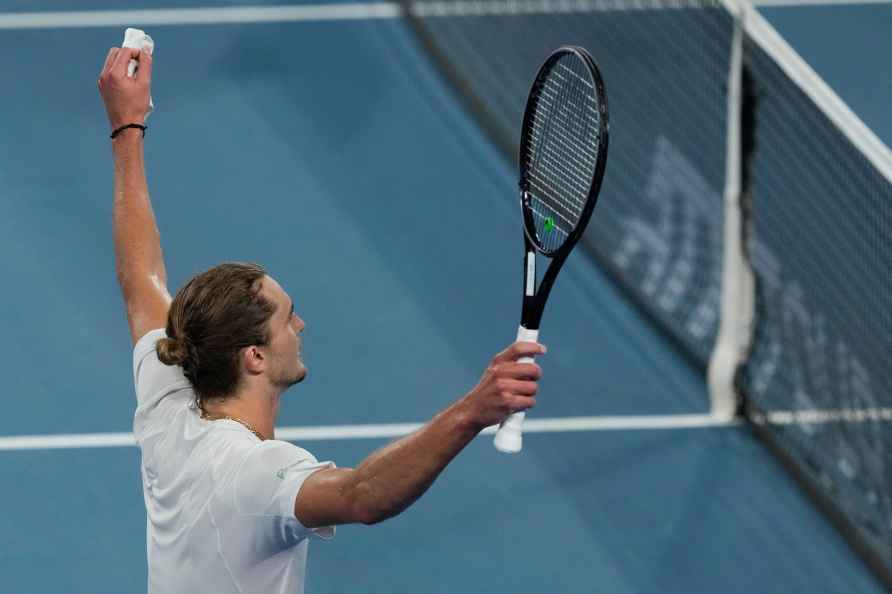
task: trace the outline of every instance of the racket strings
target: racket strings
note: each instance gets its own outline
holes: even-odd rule
[[[530,148],[534,155],[533,166],[530,171],[531,176],[541,182],[545,182],[545,190],[555,179],[543,180],[541,172],[552,172],[560,174],[560,178],[570,183],[575,191],[566,197],[566,206],[575,206],[573,218],[577,218],[584,206],[587,193],[586,164],[577,159],[574,152],[566,150],[567,145],[571,144],[571,139],[561,131],[572,126],[576,123],[568,120],[560,110],[553,106],[561,103],[561,97],[552,97],[553,93],[546,85],[538,101],[545,103],[546,117],[541,117],[543,112],[537,111],[534,115],[531,132],[532,142]]]
[[[562,102],[560,97],[554,97],[553,85],[545,85],[541,98],[561,106],[556,109],[549,106],[554,115],[554,120],[561,125],[551,131],[556,135],[561,137],[561,142],[566,145],[573,141],[561,132],[565,130],[574,130],[573,126],[579,122],[569,121],[567,115],[572,119],[581,120],[586,127],[594,120],[599,127],[600,121],[600,115],[589,100],[578,106],[572,99],[576,98],[572,95],[566,98],[566,103]],[[592,162],[579,160],[577,151],[571,151],[566,155],[572,173],[578,180],[589,181]],[[593,88],[589,83],[562,65],[557,66],[553,75],[562,86],[560,90],[566,90],[569,85],[568,79],[557,69],[566,70],[570,75],[573,83],[583,83],[586,87]],[[584,152],[582,156],[597,154],[597,134],[587,135],[588,129],[578,138],[584,145],[587,138],[592,153]],[[534,136],[540,131],[534,126],[532,132]],[[586,110],[589,114],[581,114],[579,110]],[[583,184],[581,189],[587,192],[588,188]],[[592,99],[595,95],[593,91],[588,97]]]
[[[559,137],[560,142],[559,149],[566,149],[575,141],[580,144],[588,144],[592,150],[597,150],[597,136],[588,134],[588,130],[584,130],[580,135],[577,125],[581,123],[587,128],[591,120],[599,120],[599,114],[592,104],[595,97],[594,93],[583,93],[577,88],[580,84],[592,88],[589,84],[565,66],[558,64],[543,87],[540,100],[544,100],[546,108],[544,115],[552,117],[550,121],[559,125],[550,129],[551,133]],[[568,162],[574,170],[573,174],[586,179],[590,174],[590,163],[576,158],[579,152],[563,150],[563,156],[568,158]],[[587,151],[580,154],[584,156],[592,154]]]
[[[572,232],[584,212],[598,155],[601,120],[596,90],[590,79],[587,68],[576,55],[568,54],[558,59],[541,81],[530,118],[527,142],[524,153],[526,178],[536,233],[542,246],[549,251],[557,250]]]
[[[582,80],[574,73],[569,81],[557,71],[554,76],[562,85],[561,90],[564,96],[555,98],[557,106],[554,111],[554,123],[557,124],[552,130],[553,135],[560,141],[557,147],[564,159],[564,172],[571,176],[570,181],[576,182],[579,190],[583,195],[578,202],[581,210],[587,197],[594,160],[592,153],[596,154],[597,148],[596,135],[591,135],[588,130],[592,117],[598,118],[597,111],[591,108],[591,102],[594,98],[594,93],[581,97],[579,89],[573,88]],[[544,97],[549,98],[549,87],[546,86]],[[589,115],[583,112],[588,107]],[[583,99],[582,105],[578,103],[579,99]],[[579,123],[584,127],[579,130]]]
[[[553,209],[547,204],[541,200],[534,198],[531,202],[531,210],[536,214],[540,216],[543,220],[550,215],[556,216],[563,221],[566,225],[557,225],[555,221],[555,230],[566,230],[564,234],[568,234],[575,226],[575,221],[571,220],[566,217],[558,210]]]
[[[541,165],[550,168],[559,174],[557,178],[551,175],[543,176],[534,172],[530,174],[531,188],[531,209],[538,215],[535,219],[537,234],[548,250],[556,249],[560,244],[563,237],[555,237],[550,232],[554,230],[563,231],[562,236],[569,235],[579,219],[581,208],[575,200],[554,200],[554,195],[567,196],[569,192],[560,190],[561,181],[559,177],[569,177],[558,165],[560,157],[552,158],[540,155]]]
[[[556,244],[558,245],[562,244],[570,232],[564,230],[567,228],[563,226],[556,225],[553,229],[548,232],[551,234],[557,234],[561,236]],[[536,216],[543,221],[552,214],[556,214],[549,210],[544,211],[537,208],[533,205],[531,205],[531,209]]]

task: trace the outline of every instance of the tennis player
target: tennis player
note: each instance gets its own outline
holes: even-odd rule
[[[419,430],[376,451],[355,468],[338,468],[331,462],[320,462],[307,451],[273,436],[281,395],[307,376],[301,356],[303,322],[290,296],[260,265],[244,263],[224,263],[195,276],[170,299],[165,268],[145,175],[143,146],[152,72],[152,56],[134,49],[111,48],[98,81],[111,128],[114,163],[113,229],[117,275],[123,295],[134,349],[133,368],[137,402],[133,431],[142,453],[141,470],[147,516],[148,590],[151,594],[188,593],[302,593],[309,537],[331,538],[338,523],[374,524],[401,513],[428,489],[443,469],[482,429],[534,405],[540,368],[516,359],[546,352],[540,343],[516,342],[493,358],[478,384]],[[130,59],[139,61],[135,76],[126,75]]]

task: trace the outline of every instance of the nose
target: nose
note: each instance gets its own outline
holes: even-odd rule
[[[293,316],[293,321],[295,330],[299,333],[303,331],[305,327],[305,322],[295,313]]]

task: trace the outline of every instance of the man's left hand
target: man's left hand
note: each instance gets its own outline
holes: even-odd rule
[[[152,58],[149,53],[133,48],[115,48],[110,49],[98,81],[98,85],[107,113],[112,130],[128,124],[144,124],[146,117],[150,110],[150,97],[152,69]],[[133,77],[127,75],[128,65],[131,59],[138,61],[138,66]]]

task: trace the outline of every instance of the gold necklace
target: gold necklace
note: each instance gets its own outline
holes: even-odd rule
[[[262,441],[266,439],[248,423],[240,418],[224,415],[211,417],[207,412],[202,409],[201,414],[201,418],[209,421],[224,420],[231,420],[239,423],[250,431]]]

